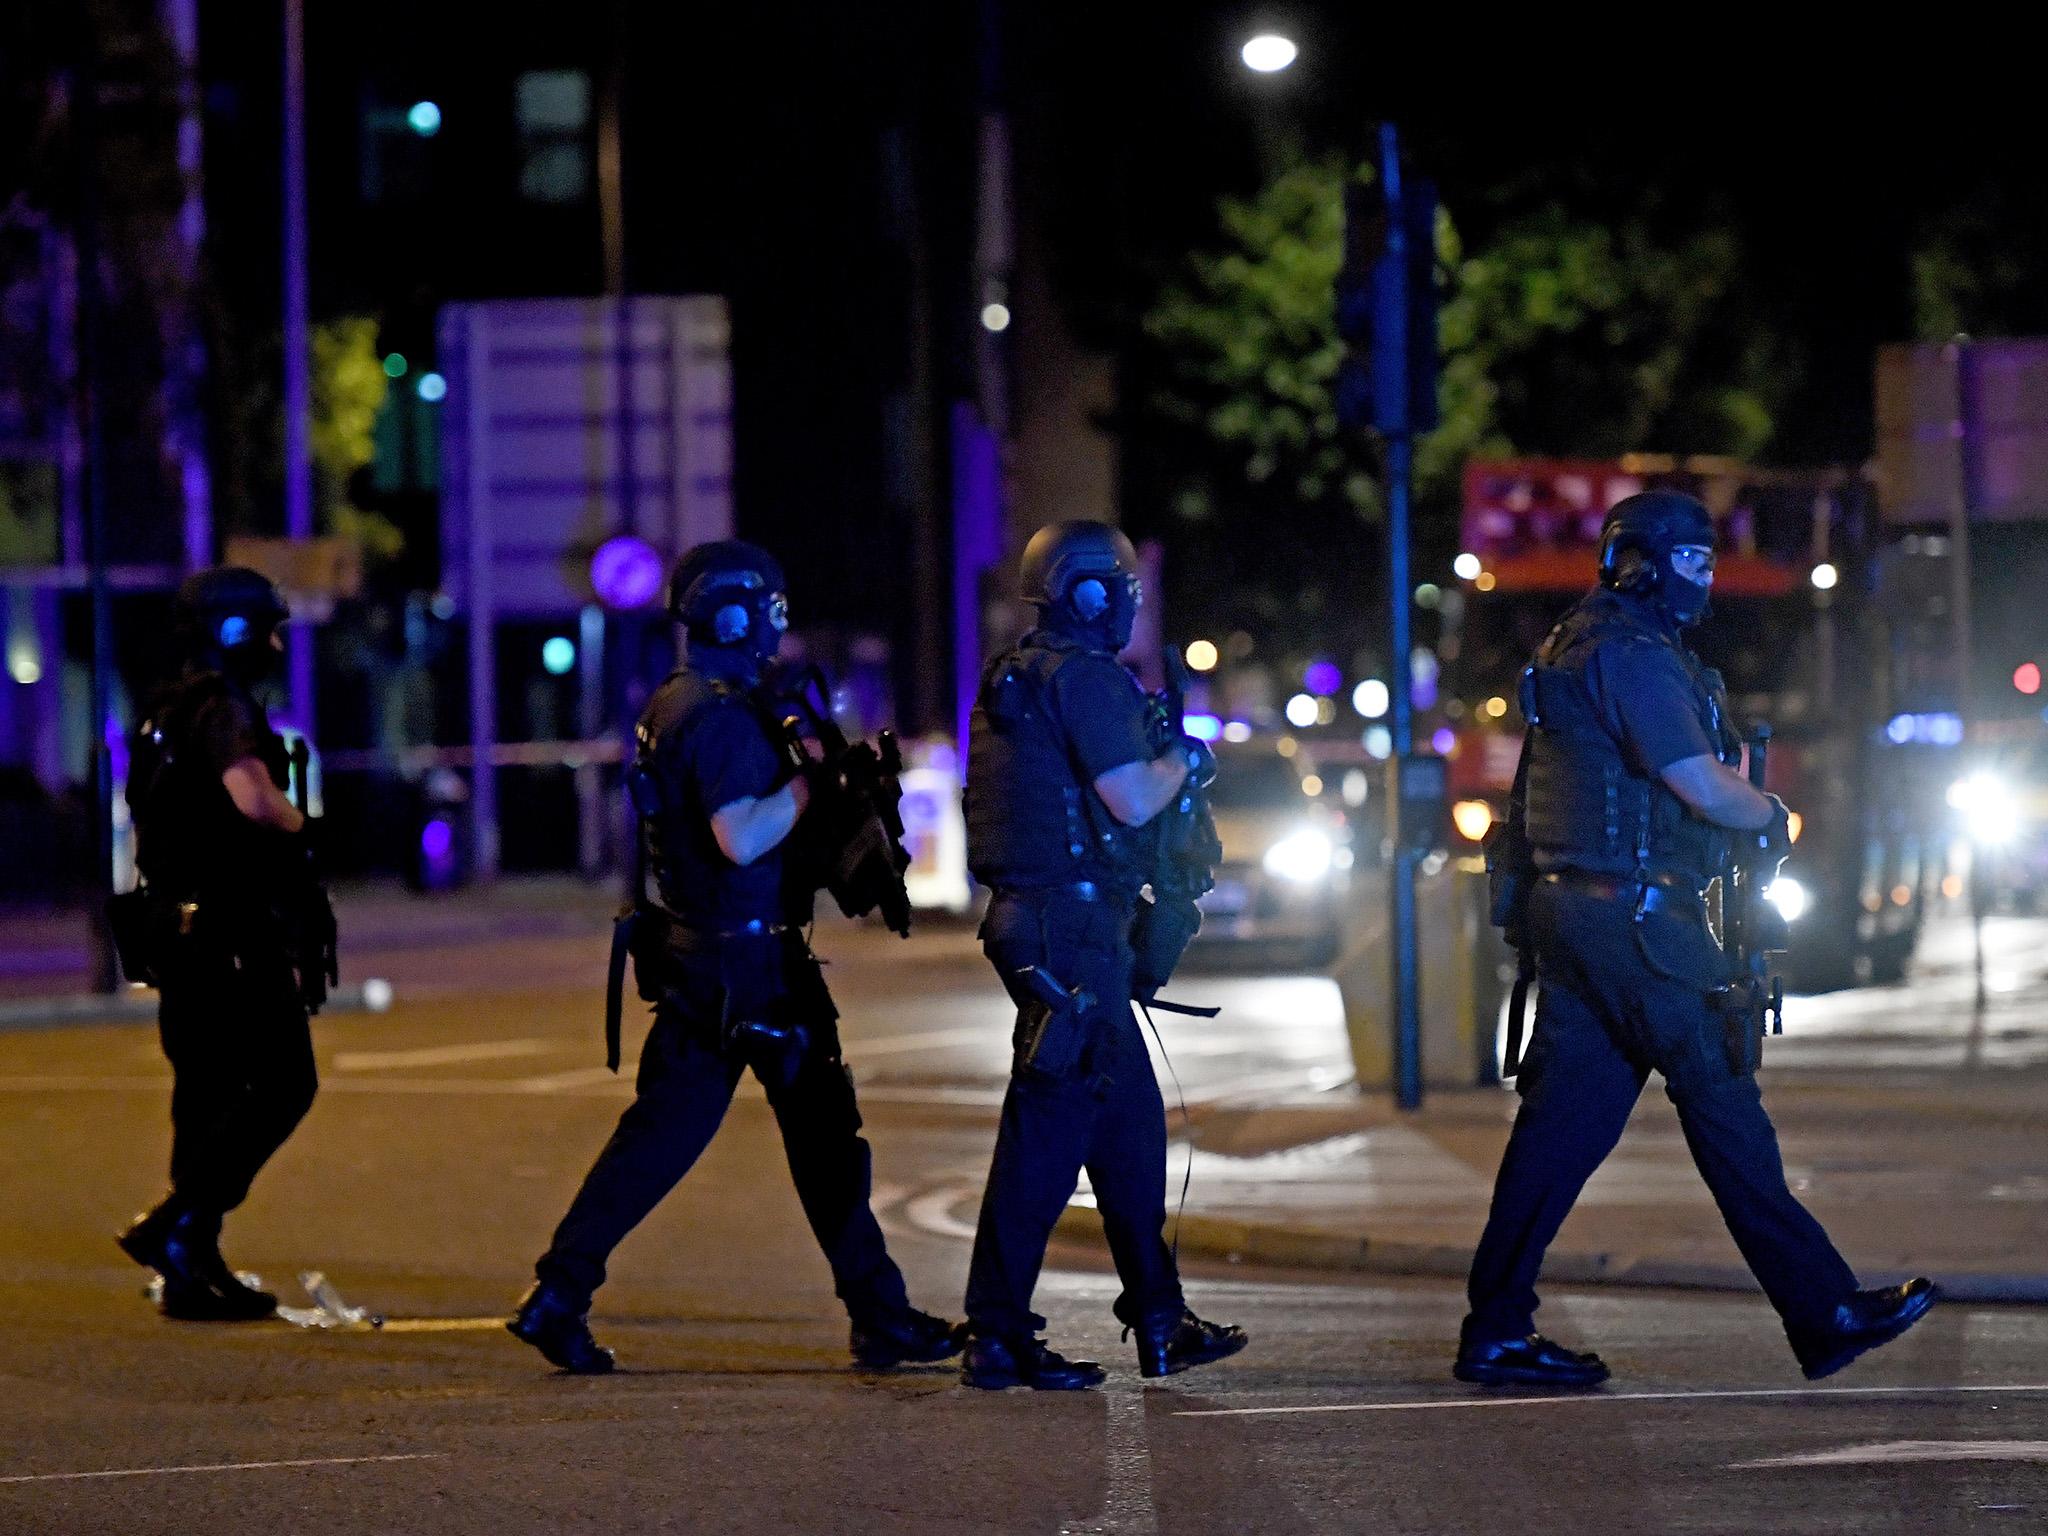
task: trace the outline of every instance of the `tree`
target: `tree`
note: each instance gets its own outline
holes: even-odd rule
[[[1341,259],[1343,179],[1373,177],[1331,158],[1286,170],[1250,199],[1225,198],[1218,206],[1218,239],[1163,285],[1144,322],[1152,388],[1130,426],[1136,528],[1170,533],[1177,556],[1172,590],[1182,623],[1346,654],[1378,629],[1372,611],[1384,599],[1359,573],[1381,510],[1380,467],[1373,443],[1338,427],[1332,389],[1342,346],[1335,335],[1331,287]],[[1459,473],[1471,455],[1516,452],[1601,456],[1643,450],[1756,455],[1770,440],[1774,410],[1797,380],[1796,362],[1745,305],[1742,245],[1730,227],[1708,222],[1679,238],[1653,233],[1647,217],[1594,224],[1551,202],[1508,216],[1469,249],[1451,215],[1441,213],[1435,238],[1444,291],[1439,429],[1417,443],[1418,580],[1454,553]]]

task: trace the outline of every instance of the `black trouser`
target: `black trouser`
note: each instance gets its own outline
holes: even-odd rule
[[[173,1070],[171,1180],[176,1197],[196,1209],[216,1216],[232,1210],[244,1201],[254,1177],[298,1125],[314,1100],[318,1084],[308,1019],[292,972],[280,956],[236,964],[224,957],[184,963],[163,978],[159,1011],[160,1039]]]
[[[587,1299],[604,1281],[608,1256],[695,1164],[721,1123],[747,1063],[719,1043],[723,992],[713,983],[687,986],[659,1005],[639,1062],[636,1099],[622,1116],[535,1268],[539,1278]],[[795,1012],[810,1033],[810,1045],[787,1082],[776,1072],[759,1073],[779,1125],[792,1178],[810,1226],[832,1270],[836,1292],[856,1322],[887,1318],[908,1308],[904,1282],[869,1206],[872,1162],[850,1078],[841,1061],[833,1013],[814,960],[795,962],[809,972],[797,978]]]
[[[1701,913],[1652,912],[1636,922],[1629,901],[1603,898],[1545,881],[1532,894],[1528,919],[1541,989],[1535,1027],[1518,1083],[1522,1101],[1496,1182],[1490,1215],[1470,1271],[1467,1337],[1488,1343],[1532,1332],[1536,1281],[1545,1251],[1585,1183],[1617,1142],[1651,1069],[1663,1075],[1691,1154],[1743,1256],[1790,1331],[1819,1325],[1855,1287],[1855,1276],[1820,1226],[1788,1190],[1776,1137],[1753,1073],[1738,1069],[1727,1046],[1724,1017],[1708,992],[1726,970]]]
[[[1129,1324],[1179,1315],[1184,1306],[1174,1259],[1164,1240],[1166,1139],[1162,1097],[1130,1002],[1131,954],[1127,941],[1132,905],[1105,895],[1086,901],[1066,891],[1030,896],[998,892],[981,931],[985,951],[1020,1005],[1026,1000],[1013,974],[1020,967],[1042,963],[1066,988],[1084,987],[1096,1000],[1078,1066],[1059,1077],[1018,1065],[1011,1075],[976,1233],[966,1292],[967,1319],[979,1336],[1034,1334],[1046,1324],[1030,1307],[1050,1234],[1086,1167],[1123,1288],[1115,1314]]]

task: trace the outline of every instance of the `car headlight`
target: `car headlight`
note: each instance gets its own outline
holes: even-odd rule
[[[1948,804],[1960,813],[1967,833],[1974,843],[1988,847],[2012,842],[2021,832],[2020,807],[2011,787],[1995,774],[1979,771],[1953,783],[1947,793]]]
[[[1491,806],[1483,800],[1460,800],[1452,808],[1452,820],[1459,834],[1472,843],[1482,843],[1495,819]]]
[[[1331,869],[1335,851],[1333,841],[1325,832],[1312,828],[1301,828],[1284,836],[1267,850],[1262,860],[1263,868],[1276,877],[1300,884],[1310,884],[1325,878]]]
[[[1788,923],[1798,920],[1808,908],[1811,898],[1802,883],[1790,877],[1780,875],[1763,892],[1764,899],[1770,902]]]

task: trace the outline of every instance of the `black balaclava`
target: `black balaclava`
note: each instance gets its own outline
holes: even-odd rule
[[[1603,524],[1598,573],[1603,586],[1647,600],[1675,626],[1683,628],[1699,623],[1709,612],[1710,587],[1681,577],[1673,567],[1671,553],[1677,546],[1714,546],[1713,520],[1704,504],[1694,497],[1675,491],[1655,490],[1625,498],[1610,510]]]
[[[1023,595],[1039,609],[1041,626],[1095,650],[1119,654],[1129,643],[1142,597],[1135,550],[1121,532],[1106,524],[1085,520],[1072,520],[1042,527],[1026,545],[1020,573]]]

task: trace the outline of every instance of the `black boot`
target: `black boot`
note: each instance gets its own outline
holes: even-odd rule
[[[849,1347],[856,1368],[878,1370],[908,1363],[932,1363],[948,1359],[960,1353],[967,1343],[967,1325],[953,1323],[911,1308],[898,1313],[851,1324]]]
[[[1571,1351],[1533,1332],[1522,1338],[1484,1342],[1466,1338],[1462,1340],[1452,1374],[1459,1380],[1479,1384],[1513,1384],[1565,1387],[1593,1387],[1607,1380],[1610,1371],[1595,1353]]]
[[[158,1306],[165,1317],[190,1321],[254,1321],[274,1314],[276,1297],[243,1285],[230,1271],[218,1251],[219,1216],[197,1210],[175,1195],[138,1219],[115,1240],[134,1261],[155,1270],[163,1280]]]
[[[588,1327],[588,1297],[577,1297],[552,1283],[537,1281],[520,1303],[516,1315],[505,1325],[511,1334],[538,1349],[549,1362],[571,1374],[605,1374],[614,1370],[614,1354],[596,1343]]]
[[[1042,1340],[1028,1335],[1011,1338],[978,1335],[968,1342],[960,1371],[965,1385],[994,1391],[1022,1384],[1036,1390],[1083,1390],[1097,1386],[1107,1377],[1103,1367],[1094,1361],[1066,1359],[1049,1348]]]
[[[1897,1338],[1922,1318],[1935,1302],[1938,1293],[1932,1281],[1920,1276],[1895,1287],[1858,1291],[1839,1305],[1825,1327],[1789,1334],[1793,1350],[1807,1380],[1818,1380],[1833,1374],[1867,1351]]]
[[[1146,1378],[1163,1377],[1234,1355],[1245,1347],[1249,1338],[1241,1327],[1206,1322],[1185,1308],[1180,1315],[1127,1327],[1126,1335],[1135,1332],[1141,1375]]]

